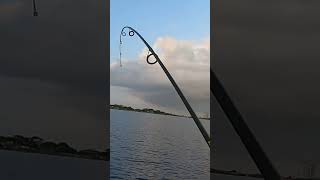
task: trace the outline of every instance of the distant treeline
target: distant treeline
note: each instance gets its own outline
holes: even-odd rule
[[[36,153],[53,155],[66,156],[80,158],[100,160],[104,160],[109,161],[109,153],[110,155],[109,149],[108,149],[104,151],[103,152],[91,149],[83,150],[77,150],[74,148],[70,147],[67,143],[61,142],[57,143],[48,141],[44,141],[44,140],[40,138],[35,136],[33,137],[25,137],[20,135],[17,135],[9,137],[0,136],[0,149],[25,152]]]
[[[178,115],[170,113],[165,112],[158,110],[156,110],[148,108],[141,109],[137,109],[127,106],[115,104],[114,105],[110,105],[110,109],[122,110],[129,111],[140,112],[156,114],[165,115],[181,117],[191,118],[190,116],[180,115]],[[210,118],[199,117],[199,119],[203,119],[210,120]]]

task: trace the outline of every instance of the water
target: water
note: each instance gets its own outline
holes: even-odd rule
[[[179,117],[175,117],[151,114],[122,111],[115,110],[111,110],[110,129],[111,150],[110,169],[110,179],[198,179],[205,180],[210,178],[210,150],[204,139],[192,119]],[[210,121],[204,120],[202,122],[209,133]]]
[[[87,180],[91,179],[98,180],[107,180],[108,168],[108,162],[104,161],[91,160],[85,159],[66,157],[47,155],[42,154],[28,153],[18,152],[12,151],[0,150],[0,179],[3,180],[70,180]]]
[[[218,180],[264,180],[260,178],[248,177],[238,176],[224,175],[211,174],[211,179]]]

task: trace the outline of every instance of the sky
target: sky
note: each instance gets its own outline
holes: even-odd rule
[[[159,1],[141,0],[137,1],[119,0],[111,0],[110,3],[111,8],[110,11],[110,35],[111,62],[116,61],[119,57],[119,51],[118,47],[119,43],[119,35],[123,26],[130,26],[136,29],[151,45],[158,37],[167,36],[171,36],[177,39],[192,40],[199,40],[210,36],[210,17],[209,0],[191,0],[187,1],[179,0],[165,0]],[[127,58],[135,58],[144,46],[137,38],[129,39],[131,38],[125,38],[124,43],[124,48],[127,53],[123,55]]]
[[[320,62],[319,44],[320,40],[320,22],[319,1],[311,1],[289,0],[277,1],[226,0],[216,1],[214,12],[215,16],[214,35],[215,40],[212,44],[214,57],[211,66],[221,81],[251,129],[274,164],[280,171],[282,175],[302,175],[301,171],[305,162],[320,162],[319,150],[320,146],[317,140],[319,136],[320,116],[319,106],[320,100],[319,70]],[[215,161],[210,161],[217,167],[229,169],[256,169],[246,151],[215,100],[212,105],[214,118],[211,122],[212,132],[215,138],[215,151],[212,151],[212,156]],[[320,176],[320,170],[318,165],[317,176]]]
[[[110,23],[110,62],[111,104],[118,104],[129,105],[138,108],[155,108],[166,111],[183,114],[188,114],[184,106],[170,83],[158,64],[151,66],[145,62],[146,53],[144,44],[137,36],[131,37],[127,36],[123,38],[122,53],[123,68],[119,68],[119,37],[121,30],[124,26],[130,26],[137,30],[156,51],[169,71],[176,81],[195,110],[202,115],[209,114],[209,71],[210,63],[209,59],[210,49],[210,0],[192,0],[188,1],[176,0],[167,0],[150,2],[145,0],[135,1],[111,0]]]
[[[106,113],[105,109],[107,101],[107,90],[109,78],[107,74],[108,61],[106,55],[106,31],[104,22],[107,13],[101,2],[81,0],[76,2],[71,0],[43,1],[36,1],[39,15],[33,18],[32,1],[18,0],[0,0],[0,85],[0,136],[14,135],[37,136],[49,141],[60,142],[66,142],[72,146],[79,149],[97,148],[104,149],[108,146]]]

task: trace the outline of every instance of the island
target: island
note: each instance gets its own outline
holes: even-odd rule
[[[86,159],[110,161],[110,149],[106,149],[105,151],[100,151],[92,149],[78,150],[74,148],[69,146],[67,143],[63,142],[55,143],[56,142],[44,141],[43,139],[36,136],[30,137],[26,137],[19,135],[12,136],[0,136],[0,150],[7,150],[24,152],[44,154],[51,155],[65,156],[77,158],[82,158]]]
[[[156,110],[148,108],[138,109],[127,106],[115,104],[114,105],[110,105],[110,109],[120,110],[129,111],[139,112],[148,113],[164,115],[172,116],[181,117],[191,118],[191,116],[179,115],[165,112],[158,110]],[[197,117],[200,119],[210,120],[210,118],[202,117]]]

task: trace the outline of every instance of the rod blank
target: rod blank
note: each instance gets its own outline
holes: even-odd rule
[[[36,8],[36,4],[35,0],[33,0],[33,16],[38,16],[38,13]]]
[[[158,56],[151,47],[139,33],[134,29],[128,26],[125,26],[122,30],[120,36],[120,44],[122,43],[121,36],[126,36],[126,34],[123,30],[127,28],[131,31],[129,31],[129,36],[134,36],[132,35],[137,34],[141,40],[142,40],[149,50],[151,54],[147,56],[147,63],[150,64],[154,64],[158,62],[162,69],[165,73],[177,92],[184,104],[197,126],[208,145],[210,149],[210,137],[206,130],[205,129],[202,124],[185,97],[180,89],[176,83],[173,78],[170,74],[167,69],[162,62]],[[155,56],[153,57],[157,60],[154,62],[150,62],[149,59],[150,56]]]

